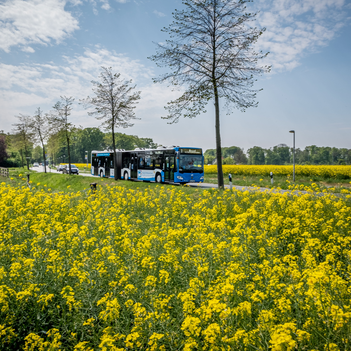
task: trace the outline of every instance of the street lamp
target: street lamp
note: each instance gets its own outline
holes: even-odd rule
[[[293,133],[293,182],[295,182],[295,130],[290,130],[289,133]]]
[[[85,151],[86,154],[85,157],[87,165],[87,169],[88,167],[88,151]]]

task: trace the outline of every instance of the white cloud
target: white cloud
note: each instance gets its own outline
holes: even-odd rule
[[[0,104],[2,108],[0,112],[0,122],[1,128],[10,132],[14,117],[20,113],[32,115],[37,107],[41,107],[47,113],[59,99],[61,95],[72,96],[77,100],[93,95],[91,80],[97,80],[101,70],[101,66],[112,67],[115,72],[120,72],[124,79],[133,79],[133,84],[137,84],[136,89],[141,91],[141,100],[137,109],[137,114],[144,117],[148,115],[151,120],[155,118],[155,109],[163,112],[163,106],[170,100],[178,96],[180,92],[172,92],[170,88],[157,84],[153,84],[150,78],[154,76],[153,71],[136,60],[131,60],[127,57],[98,47],[94,51],[86,50],[84,54],[71,57],[64,57],[66,65],[56,65],[52,63],[29,65],[8,65],[0,63]],[[100,124],[94,118],[88,117],[82,106],[75,105],[72,117],[77,125],[89,126]],[[160,114],[156,117],[159,121]],[[140,123],[147,123],[146,120]]]
[[[100,0],[100,1],[102,4],[101,8],[105,10],[109,10],[111,9],[111,5],[110,7],[108,0]]]
[[[256,7],[261,11],[258,17],[258,22],[262,27],[266,27],[266,31],[259,40],[258,45],[259,49],[270,52],[265,62],[273,66],[273,71],[290,70],[298,66],[302,57],[308,53],[313,52],[326,45],[336,36],[338,32],[349,20],[347,18],[345,0],[340,0],[260,0]]]
[[[22,50],[23,52],[34,53],[35,51],[32,47],[26,46],[28,47],[23,47]]]
[[[74,30],[79,29],[78,22],[71,14],[64,9],[66,1],[62,0],[8,0],[0,4],[0,48],[9,53],[11,47],[21,45],[26,46],[29,44],[37,44],[48,45],[52,40],[59,42],[72,33]]]
[[[159,11],[155,10],[152,12],[157,15],[159,17],[164,17],[167,16],[163,13]]]

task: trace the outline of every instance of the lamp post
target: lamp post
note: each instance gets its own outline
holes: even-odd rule
[[[87,169],[88,167],[88,151],[85,151],[86,154],[85,157],[87,165]]]
[[[289,133],[293,133],[293,182],[295,182],[295,130],[290,130]]]

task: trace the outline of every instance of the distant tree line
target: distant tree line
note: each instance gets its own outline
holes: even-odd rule
[[[244,150],[239,147],[235,146],[230,146],[232,147],[222,147],[222,162],[224,165],[227,164],[247,164],[248,162],[247,156],[245,155]],[[205,164],[217,164],[216,158],[216,154],[217,150],[215,149],[209,149],[205,151],[204,156],[205,161],[204,159]]]
[[[271,165],[285,165],[293,163],[293,149],[284,144],[280,144],[271,148],[266,149],[256,146],[249,149],[246,154],[242,148],[236,146],[226,147],[222,148],[223,164],[232,164]],[[351,165],[351,149],[331,147],[319,147],[315,145],[311,145],[302,150],[298,148],[295,149],[295,163],[303,165]],[[216,164],[215,149],[209,149],[204,153],[205,159],[205,164]]]
[[[29,163],[37,162],[44,163],[43,148],[41,145],[35,145],[35,141],[30,138],[25,145],[16,133],[11,133],[6,134],[0,130],[0,166],[9,167],[26,166],[27,156]],[[85,156],[88,153],[88,159],[90,163],[90,155],[92,150],[99,150],[112,149],[112,133],[104,133],[98,128],[84,128],[80,127],[73,130],[70,139],[70,151],[72,163],[86,163]],[[68,152],[64,134],[62,131],[50,135],[44,145],[47,160],[51,163],[57,164],[60,163],[68,163]],[[116,148],[128,150],[137,148],[155,148],[159,145],[154,143],[152,138],[140,138],[135,135],[129,135],[122,133],[115,133],[116,144]]]

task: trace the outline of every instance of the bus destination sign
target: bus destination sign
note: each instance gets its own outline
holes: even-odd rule
[[[182,154],[196,154],[201,155],[202,153],[202,149],[198,149],[186,148],[181,148],[180,151]]]

